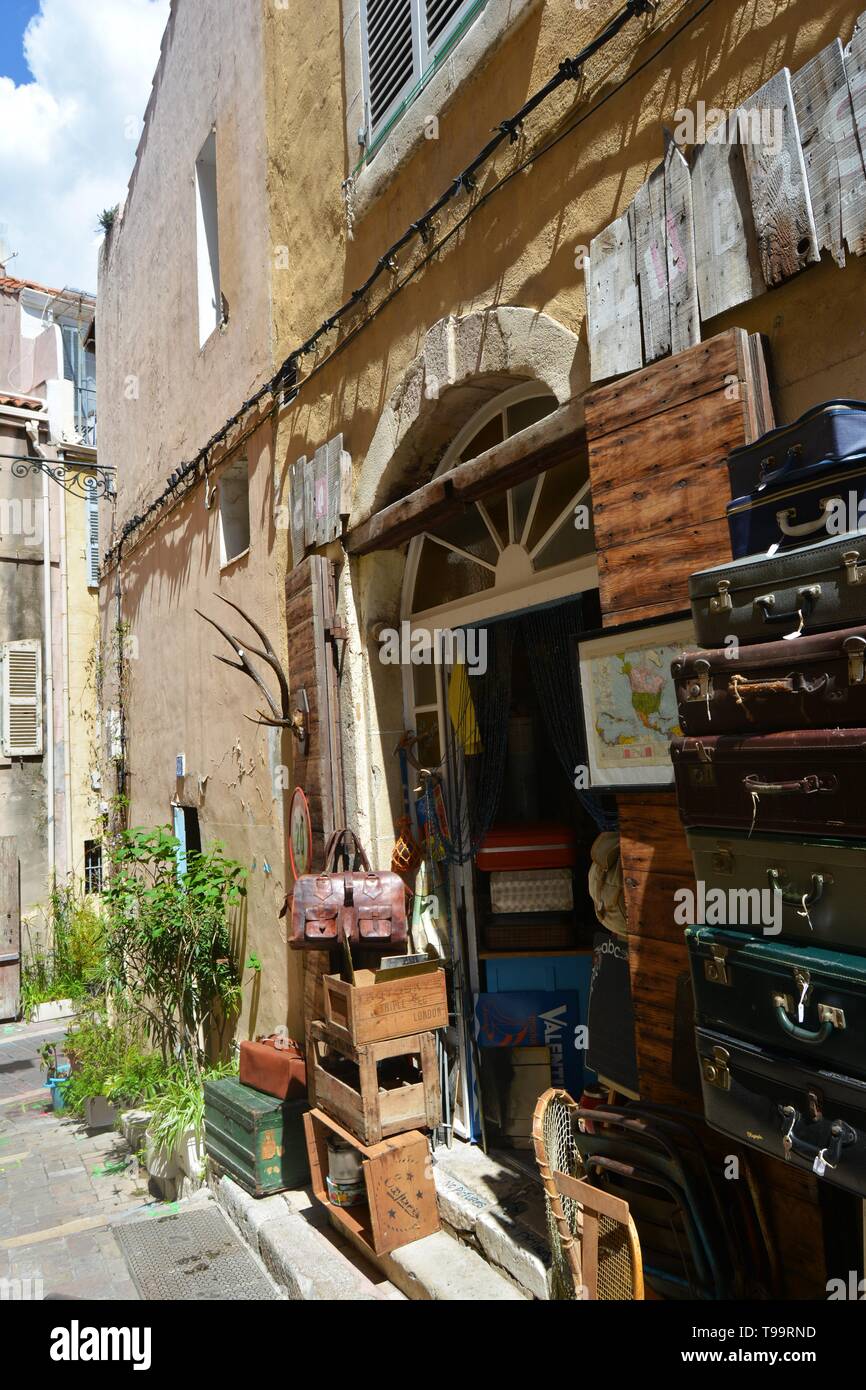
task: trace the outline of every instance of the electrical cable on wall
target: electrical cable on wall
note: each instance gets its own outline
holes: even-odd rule
[[[630,20],[655,10],[657,0],[628,0],[624,8],[574,57],[565,59],[547,83],[527,100],[517,113],[499,123],[492,138],[422,216],[418,218],[378,260],[367,280],[299,347],[293,350],[270,379],[262,384],[212,436],[191,460],[180,464],[171,474],[166,486],[141,515],[136,513],[125,522],[118,540],[105,554],[104,565],[113,561],[122,544],[167,503],[181,499],[199,479],[215,447],[224,442],[236,424],[267,397],[272,397],[271,407],[254,428],[296,398],[298,390],[341,353],[436,256],[479,209],[502,187],[556,146],[577,127],[634,79],[707,10],[714,0],[705,2],[634,70],[560,134],[513,169],[480,197],[438,243],[431,244],[435,218],[456,196],[477,189],[477,173],[506,140],[514,144],[527,117],[565,83],[582,79],[585,62],[609,44]],[[364,300],[385,272],[394,273],[397,255],[418,238],[427,252],[371,313],[301,380],[297,379],[300,360],[314,352],[319,342]]]

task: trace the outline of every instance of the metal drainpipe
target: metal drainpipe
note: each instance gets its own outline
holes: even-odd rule
[[[53,614],[51,584],[50,527],[50,507],[49,478],[44,469],[41,474],[42,486],[43,554],[43,662],[45,685],[45,771],[46,793],[46,840],[50,890],[54,888],[56,876],[56,850],[54,794],[55,784],[54,736]],[[38,439],[38,423],[30,422],[25,429],[35,454],[45,460],[46,455]]]
[[[62,671],[61,675],[62,711],[64,734],[64,767],[63,774],[64,796],[65,865],[66,876],[71,875],[73,870],[73,847],[71,759],[72,755],[71,736],[69,662],[69,614],[68,591],[69,582],[66,514],[66,492],[59,493],[60,591],[61,655]]]

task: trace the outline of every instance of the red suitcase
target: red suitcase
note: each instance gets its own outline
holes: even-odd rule
[[[491,828],[478,850],[476,857],[476,867],[485,872],[505,870],[546,869],[572,867],[577,859],[574,833],[569,826],[556,823],[536,823],[531,825],[498,825]]]
[[[784,833],[793,837],[805,833],[844,839],[866,839],[866,798],[862,795],[866,773],[866,728],[787,731],[753,737],[704,736],[672,740],[671,749],[680,817],[687,828],[701,826]]]

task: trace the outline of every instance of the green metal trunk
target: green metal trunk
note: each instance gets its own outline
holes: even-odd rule
[[[302,1115],[310,1108],[306,1099],[282,1102],[242,1084],[233,1076],[205,1082],[205,1146],[207,1154],[248,1192],[257,1197],[305,1185],[310,1179]]]

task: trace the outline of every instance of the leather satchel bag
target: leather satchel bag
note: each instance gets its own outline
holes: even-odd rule
[[[307,1093],[306,1066],[303,1048],[294,1040],[276,1034],[258,1040],[241,1042],[240,1049],[239,1080],[242,1084],[281,1100],[293,1100],[303,1098]]]
[[[301,876],[295,885],[291,908],[291,947],[295,949],[325,949],[339,945],[345,936],[350,943],[388,949],[405,943],[407,938],[406,889],[402,879],[392,871],[373,871],[366,854],[353,832],[343,829],[333,834],[326,847],[324,867],[320,873]],[[335,865],[342,854],[345,867],[340,872]]]

